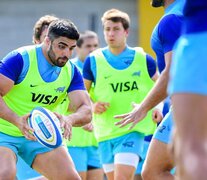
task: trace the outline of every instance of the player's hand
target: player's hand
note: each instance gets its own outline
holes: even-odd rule
[[[162,111],[161,113],[159,109],[154,109],[152,113],[152,120],[157,123],[161,122],[163,118],[163,116]]]
[[[109,103],[105,102],[97,102],[93,104],[93,110],[95,114],[101,114],[107,110],[110,105]]]
[[[116,126],[123,127],[129,124],[131,124],[130,128],[128,129],[132,129],[135,125],[146,117],[147,113],[147,111],[143,111],[145,110],[138,104],[134,104],[134,102],[132,105],[134,108],[131,112],[124,114],[114,116],[114,118],[121,119],[119,122],[115,123]]]
[[[93,130],[93,124],[91,123],[87,123],[89,124],[84,125],[82,128],[87,131],[92,132]]]
[[[34,129],[30,127],[28,123],[28,119],[30,115],[31,114],[27,114],[25,115],[21,117],[20,116],[18,122],[17,126],[25,137],[25,138],[29,140],[33,140],[35,141],[36,139],[34,135],[33,136],[34,130]]]
[[[63,138],[70,140],[72,136],[72,120],[69,119],[71,118],[67,118],[70,116],[64,116],[57,113],[54,113],[60,121],[60,127],[63,131]]]

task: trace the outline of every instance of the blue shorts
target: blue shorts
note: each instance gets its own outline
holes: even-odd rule
[[[173,126],[172,111],[171,109],[166,115],[162,121],[157,128],[153,136],[153,138],[154,138],[164,143],[169,144],[171,141],[171,137]]]
[[[69,154],[70,154],[73,161],[75,165],[77,171],[80,172],[85,172],[91,169],[101,168],[100,160],[99,155],[98,148],[94,146],[90,146],[92,147],[68,147]]]
[[[144,135],[140,133],[136,132],[132,132],[130,133],[116,138],[101,142],[99,142],[99,147],[101,163],[104,164],[110,164],[114,163],[114,158],[115,154],[120,153],[132,153],[137,155],[142,158],[142,154],[144,142]]]
[[[144,162],[146,158],[147,153],[149,146],[150,142],[148,141],[144,141],[144,147],[142,155],[142,159],[140,159],[138,166],[136,170],[135,174],[141,174],[142,169]]]
[[[41,175],[34,170],[22,160],[22,158],[18,156],[17,167],[17,175],[16,175],[18,179],[19,180],[27,180],[27,179],[40,177],[43,175]]]
[[[171,106],[171,101],[169,96],[164,100],[163,110],[162,113],[164,117],[169,111]]]
[[[175,52],[173,58],[171,70],[170,69],[171,80],[168,87],[168,91],[170,95],[174,94],[175,93],[190,93],[203,95],[207,95],[207,76],[206,72],[207,62],[207,44],[206,46],[207,38],[207,32],[203,32],[201,33],[189,34],[181,36],[175,46]]]
[[[16,137],[5,134],[0,132],[0,146],[2,146],[6,147],[10,149],[16,154],[17,158],[18,158],[17,154],[18,155],[30,166],[31,166],[37,154],[39,154],[51,151],[52,149],[44,146],[37,141],[33,141],[29,140],[24,137]]]

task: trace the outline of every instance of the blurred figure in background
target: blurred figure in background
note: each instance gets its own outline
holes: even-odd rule
[[[41,44],[46,36],[49,24],[53,21],[59,19],[54,15],[47,15],[43,16],[39,19],[38,20],[35,24],[33,30],[33,37],[32,37],[34,45],[35,44]]]
[[[128,127],[122,128],[115,126],[116,119],[114,117],[115,114],[125,113],[132,109],[132,102],[139,103],[144,97],[153,85],[153,80],[157,80],[156,64],[153,58],[144,52],[142,48],[138,47],[129,47],[127,44],[127,39],[129,32],[130,19],[127,13],[124,12],[117,9],[110,9],[105,12],[102,17],[103,31],[107,47],[98,49],[91,53],[87,58],[84,64],[83,75],[86,88],[90,93],[90,91],[94,83],[94,117],[93,119],[95,135],[99,143],[99,147],[102,165],[108,180],[116,180],[125,179],[130,180],[134,179],[134,174],[143,150],[144,136],[148,134],[152,134],[156,128],[156,124],[152,122],[150,113],[145,119],[142,124],[138,124],[133,130],[129,130]]]
[[[103,177],[103,172],[100,160],[98,149],[98,144],[96,139],[94,135],[93,126],[92,122],[82,127],[74,127],[72,131],[72,138],[67,142],[68,150],[74,162],[76,169],[83,180],[102,180],[104,176]],[[76,57],[73,59],[71,59],[71,62],[75,64],[81,73],[82,73],[83,65],[86,58],[89,54],[99,47],[99,40],[97,35],[95,32],[87,30],[80,34],[80,38],[77,42],[76,53]],[[92,100],[93,99],[93,95],[91,90],[90,96]]]

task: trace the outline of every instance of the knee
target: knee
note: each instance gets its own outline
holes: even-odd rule
[[[142,180],[149,179],[150,178],[150,174],[145,170],[142,170],[141,175],[141,177],[144,179]]]
[[[156,176],[155,177],[154,172],[152,172],[151,168],[149,168],[145,166],[145,168],[144,166],[141,172],[141,176],[143,180],[151,180],[152,179],[153,180]]]
[[[116,175],[115,174],[114,179],[123,180],[133,179],[134,178],[134,174],[121,175],[119,174],[120,175]]]
[[[179,169],[190,176],[194,177],[195,175],[199,178],[197,179],[203,179],[203,177],[206,177],[207,161],[206,162],[207,153],[206,153],[202,150],[194,148],[192,148],[185,154],[183,154],[182,160],[179,167],[183,167]]]
[[[73,174],[72,178],[70,174],[69,178],[71,178],[71,180],[81,180],[81,178],[78,173],[74,174]]]
[[[76,171],[72,173],[66,173],[64,177],[62,176],[60,179],[62,179],[62,180],[65,179],[66,180],[70,179],[70,180],[81,180],[81,178],[79,175]],[[62,175],[63,175],[63,174]],[[58,179],[59,179],[59,178]]]
[[[0,171],[0,179],[13,180],[16,178],[16,171],[14,168],[13,170],[10,168],[2,168]]]

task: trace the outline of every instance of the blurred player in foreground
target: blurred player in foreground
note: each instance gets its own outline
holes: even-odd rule
[[[206,44],[207,40],[207,23],[206,19],[207,13],[207,1],[203,0],[186,0],[186,2],[183,13],[184,13],[183,33],[176,45],[171,74],[172,80],[169,87],[169,91],[172,96],[173,110],[176,130],[175,132],[174,149],[177,171],[179,180],[205,180],[207,176],[207,150],[206,146],[207,138],[207,77],[206,73],[207,59],[206,52],[207,54],[207,48]]]

